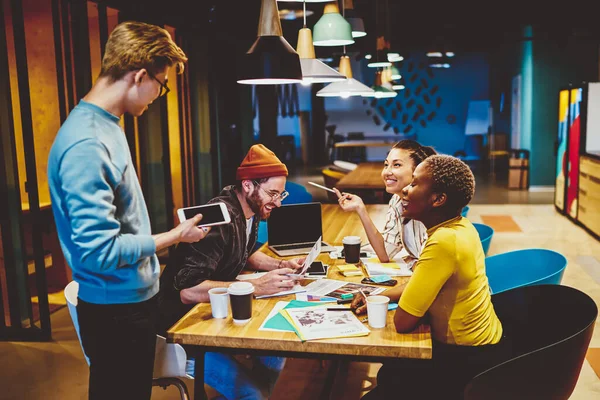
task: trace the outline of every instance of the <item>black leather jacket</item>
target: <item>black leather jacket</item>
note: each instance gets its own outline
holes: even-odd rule
[[[180,302],[180,291],[201,284],[204,280],[225,281],[234,281],[236,277],[244,267],[256,244],[259,218],[254,216],[250,237],[246,246],[246,220],[240,203],[233,186],[228,186],[223,189],[218,197],[213,198],[209,203],[222,202],[226,204],[231,217],[231,223],[225,225],[213,226],[208,235],[201,241],[194,243],[180,243],[164,270],[160,278],[159,305],[159,332],[164,332],[193,307],[193,305],[186,305]]]

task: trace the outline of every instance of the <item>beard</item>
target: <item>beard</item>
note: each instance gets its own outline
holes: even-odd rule
[[[268,203],[263,202],[259,195],[259,191],[256,189],[250,194],[245,198],[251,210],[263,220],[266,220],[270,216],[270,212],[268,213],[265,212],[263,206]]]

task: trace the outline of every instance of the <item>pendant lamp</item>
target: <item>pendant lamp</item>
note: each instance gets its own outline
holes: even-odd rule
[[[297,53],[299,54],[303,78],[301,83],[304,85],[309,85],[313,83],[328,83],[338,81],[342,81],[346,79],[346,77],[325,64],[321,61],[315,58],[315,51],[312,38],[311,30],[306,27],[306,18],[304,18],[304,27],[300,29],[298,36],[297,49]],[[305,2],[302,7],[305,9]]]
[[[276,0],[262,0],[258,33],[258,37],[244,57],[243,66],[238,83],[254,85],[300,83],[302,78],[302,71],[299,56],[283,37]]]
[[[385,49],[389,49],[389,43],[386,41],[384,36],[377,37],[376,46],[376,53],[375,58],[370,61],[367,65],[368,67],[375,68],[379,68],[391,66],[391,62],[387,60],[387,56],[385,59],[383,56]]]
[[[397,97],[397,93],[393,90],[387,87],[383,86],[382,77],[382,71],[377,71],[375,77],[375,81],[373,87],[372,85],[373,92],[372,94],[366,95],[364,97],[387,98]]]
[[[338,97],[347,98],[353,96],[366,96],[373,92],[373,90],[352,77],[352,71],[349,57],[344,54],[340,59],[339,72],[344,75],[347,79],[329,84],[318,92],[317,91],[317,96],[322,97]]]
[[[352,36],[352,30],[351,26],[340,13],[337,1],[325,5],[324,14],[315,25],[313,29],[314,36],[313,39],[313,44],[316,46],[340,46],[353,44],[355,42]]]
[[[345,19],[350,23],[352,30],[352,37],[354,38],[363,37],[367,35],[364,25],[363,19],[355,12],[353,4],[353,0],[343,0],[345,9],[344,14]]]

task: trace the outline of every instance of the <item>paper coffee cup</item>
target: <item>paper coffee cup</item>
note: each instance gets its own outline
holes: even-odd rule
[[[360,259],[360,254],[361,238],[358,236],[347,236],[342,239],[344,251],[345,262],[349,264],[354,264],[359,263]]]
[[[229,313],[229,296],[227,288],[213,288],[208,291],[211,306],[212,316],[215,318],[226,318]]]
[[[252,303],[254,290],[254,286],[249,282],[237,282],[230,284],[227,290],[228,292],[231,306],[231,310],[234,323],[239,324],[245,324],[251,319],[252,313]]]
[[[367,307],[368,323],[370,327],[375,328],[382,328],[386,326],[387,319],[388,305],[390,301],[390,297],[378,295],[376,296],[367,296],[366,300],[367,302]]]

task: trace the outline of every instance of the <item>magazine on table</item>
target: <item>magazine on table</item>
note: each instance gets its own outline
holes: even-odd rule
[[[349,309],[346,311],[329,311],[320,305],[315,307],[293,308],[285,308],[279,311],[291,324],[302,341],[319,339],[364,336],[368,335],[370,331],[364,324],[360,322],[353,312]]]

